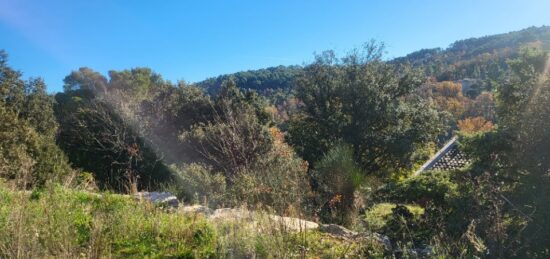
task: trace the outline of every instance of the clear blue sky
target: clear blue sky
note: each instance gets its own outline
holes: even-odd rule
[[[546,0],[401,0],[356,0],[329,1],[287,0],[268,1],[230,0],[221,1],[199,0],[189,1],[85,0],[0,0],[0,47],[9,53],[11,66],[24,72],[25,77],[40,76],[45,79],[50,91],[61,91],[63,77],[82,66],[87,66],[102,73],[112,69],[118,70],[146,65],[173,82],[181,79],[192,82],[221,74],[278,65],[302,64],[311,60],[313,53],[328,49],[343,52],[373,38],[387,44],[388,58],[400,56],[422,48],[446,47],[455,40],[506,32],[532,26],[550,25],[550,1]]]

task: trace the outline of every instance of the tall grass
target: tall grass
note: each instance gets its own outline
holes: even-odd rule
[[[106,193],[94,193],[70,189],[56,185],[33,191],[18,191],[0,183],[0,254],[0,258],[330,258],[376,256],[382,257],[384,248],[371,240],[350,240],[338,238],[313,230],[291,230],[282,222],[263,212],[251,213],[246,217],[223,220],[210,219],[198,214],[165,211],[149,203],[134,200],[128,196]]]
[[[86,192],[74,191],[59,187],[52,187],[31,192],[17,192],[0,186],[0,249],[0,258],[42,258],[46,257],[67,258],[110,258],[177,257],[181,258],[208,257],[215,255],[216,240],[215,231],[202,217],[188,217],[176,214],[167,213],[146,203],[139,204],[125,196],[105,193],[101,195]]]
[[[386,255],[382,244],[376,242],[371,239],[360,239],[354,240],[334,237],[314,229],[307,229],[301,223],[299,228],[291,229],[288,223],[281,218],[271,216],[262,212],[256,212],[247,217],[239,218],[235,220],[222,221],[215,224],[218,234],[218,244],[219,256],[226,258],[365,258],[381,258]]]

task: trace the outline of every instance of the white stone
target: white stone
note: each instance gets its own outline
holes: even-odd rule
[[[184,206],[180,208],[180,211],[184,213],[201,214],[203,214],[207,216],[211,215],[213,212],[211,209],[205,206],[201,205],[191,205],[189,206]]]
[[[301,219],[297,218],[288,217],[284,217],[276,215],[269,215],[269,218],[274,221],[279,223],[287,230],[295,232],[297,231],[312,230],[317,229],[319,228],[319,224],[314,222]]]
[[[134,193],[134,197],[140,199],[146,200],[155,204],[163,205],[167,206],[171,208],[178,208],[179,204],[177,197],[172,194],[168,192],[139,192],[135,194]]]

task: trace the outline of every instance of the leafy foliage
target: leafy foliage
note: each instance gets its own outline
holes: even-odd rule
[[[470,134],[463,134],[461,146],[473,159],[473,164],[463,172],[456,172],[452,174],[449,182],[457,191],[444,190],[433,205],[426,208],[427,225],[437,229],[435,233],[445,233],[438,239],[446,253],[453,256],[475,255],[480,256],[489,253],[496,257],[538,258],[548,256],[547,245],[549,241],[547,233],[549,228],[547,222],[549,202],[544,190],[548,182],[547,174],[550,167],[548,163],[548,118],[550,114],[547,103],[550,94],[547,70],[548,54],[537,48],[522,49],[519,58],[509,61],[510,73],[498,84],[496,98],[496,122],[498,126],[492,130]],[[427,195],[426,191],[419,190],[396,196],[417,202],[424,200],[417,194]],[[390,193],[402,189],[388,186]],[[434,186],[427,190],[438,190]]]
[[[523,50],[520,58],[509,62],[512,72],[508,79],[499,86],[497,93],[498,100],[499,128],[497,133],[505,138],[504,143],[509,147],[501,150],[494,149],[497,156],[492,161],[492,169],[497,172],[495,181],[503,180],[508,183],[507,188],[502,188],[502,198],[509,209],[516,212],[509,212],[521,222],[526,219],[523,227],[518,229],[510,228],[508,233],[520,235],[520,239],[517,256],[542,257],[548,255],[547,245],[550,241],[548,234],[550,230],[550,226],[546,220],[550,213],[549,202],[544,188],[548,183],[548,172],[550,168],[548,157],[550,131],[548,120],[550,113],[548,102],[550,95],[550,86],[548,66],[549,54],[536,48],[528,48]]]
[[[284,211],[291,206],[300,209],[308,189],[305,174],[307,170],[307,165],[295,155],[293,150],[284,143],[284,138],[279,130],[268,126],[270,123],[255,95],[244,94],[235,86],[233,82],[229,81],[217,96],[212,107],[213,119],[205,123],[197,124],[181,136],[183,140],[196,147],[206,163],[213,167],[212,172],[213,176],[221,172],[227,184],[226,194],[214,192],[214,197],[223,197],[223,203],[236,205],[240,203],[245,203],[253,207],[267,206],[278,211]],[[202,190],[198,193],[202,196],[206,194]]]
[[[470,134],[482,132],[487,132],[493,130],[494,126],[491,122],[486,120],[482,117],[476,117],[474,118],[467,118],[463,120],[458,121],[458,127],[460,131],[466,134]]]
[[[81,90],[64,94],[58,94],[56,97],[58,105],[56,109],[56,113],[61,125],[58,140],[60,145],[68,155],[72,163],[76,166],[93,173],[102,187],[109,187],[120,191],[125,190],[129,181],[138,180],[139,187],[144,188],[153,187],[164,181],[171,179],[171,174],[167,167],[162,164],[154,152],[146,146],[145,142],[124,121],[121,117],[114,113],[110,105],[97,98],[91,97],[89,91]]]
[[[268,152],[272,142],[268,131],[260,121],[255,111],[253,104],[247,100],[243,94],[238,90],[234,84],[228,83],[218,96],[212,110],[213,116],[213,120],[203,124],[199,124],[194,127],[192,131],[184,133],[181,138],[197,143],[197,148],[204,158],[218,170],[222,170],[230,182],[232,178],[239,171],[252,166],[256,158],[264,156]]]
[[[2,105],[0,105],[0,176],[9,179],[16,180],[18,185],[24,188],[30,186],[42,186],[48,181],[60,181],[71,172],[66,156],[55,144],[52,139],[39,134],[24,120],[17,118],[16,114],[8,110]]]
[[[7,56],[4,52],[0,52],[0,175],[8,179],[17,180],[20,187],[40,186],[49,181],[60,181],[71,172],[66,156],[55,144],[55,136],[57,125],[53,112],[53,101],[45,92],[45,85],[41,79],[32,79],[28,81],[22,81],[20,73],[10,68],[7,63]]]
[[[316,61],[304,68],[304,73],[297,82],[297,96],[304,104],[303,110],[290,121],[288,141],[296,147],[297,152],[310,162],[315,162],[316,158],[321,157],[337,143],[342,141],[352,146],[355,158],[366,172],[382,174],[397,174],[411,167],[415,163],[414,152],[433,139],[438,132],[437,113],[413,94],[423,81],[417,73],[406,68],[399,68],[381,61],[382,47],[375,44],[366,44],[364,53],[360,54],[356,52],[342,59],[337,59],[333,52],[326,52],[316,57]]]

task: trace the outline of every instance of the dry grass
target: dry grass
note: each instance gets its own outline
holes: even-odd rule
[[[150,204],[133,200],[127,196],[105,193],[100,194],[54,186],[42,190],[26,191],[17,191],[0,183],[0,234],[0,258],[164,258],[169,257],[188,258],[324,258],[361,257],[367,255],[382,256],[382,248],[371,242],[364,240],[348,240],[340,239],[312,230],[301,229],[295,230],[288,229],[279,218],[270,217],[268,213],[254,213],[252,217],[223,222],[211,220],[199,215],[166,212]]]

